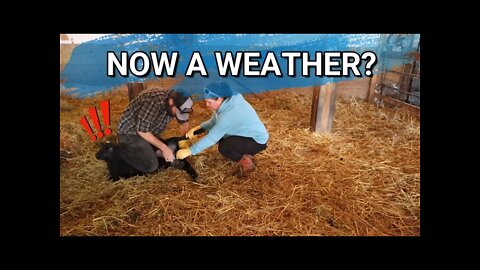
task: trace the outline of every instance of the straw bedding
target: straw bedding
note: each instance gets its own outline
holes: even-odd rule
[[[292,89],[245,96],[265,123],[270,135],[267,149],[254,157],[258,167],[248,179],[239,179],[229,174],[237,165],[222,157],[215,146],[188,159],[200,175],[198,183],[191,182],[186,172],[172,168],[150,175],[132,178],[113,183],[108,181],[106,164],[94,158],[99,142],[92,142],[79,123],[80,116],[88,116],[87,109],[106,99],[110,99],[113,135],[104,139],[116,140],[117,120],[128,103],[128,96],[124,89],[81,100],[61,93],[60,107],[60,235],[65,236],[75,235],[88,236],[340,236],[420,236],[420,121],[401,109],[378,107],[360,100],[337,98],[332,133],[322,134],[312,133],[309,129],[311,102],[311,93],[303,93]],[[190,122],[194,126],[208,119],[211,113],[202,102],[196,102]],[[177,123],[172,121],[162,137],[178,136]]]

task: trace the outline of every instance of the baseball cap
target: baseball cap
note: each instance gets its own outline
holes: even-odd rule
[[[185,96],[180,93],[176,93],[178,94],[173,98],[174,104],[177,108],[176,113],[176,117],[179,122],[184,122],[188,121],[189,117],[189,113],[193,112],[192,111],[193,103],[193,99],[192,101],[191,97]]]

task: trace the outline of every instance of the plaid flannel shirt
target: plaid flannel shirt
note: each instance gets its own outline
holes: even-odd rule
[[[159,88],[152,88],[143,91],[133,100],[130,103],[124,111],[119,121],[118,128],[118,134],[134,135],[138,135],[137,131],[144,132],[150,132],[158,137],[165,129],[167,125],[173,117],[166,112],[169,108],[167,100],[170,90],[162,90]]]

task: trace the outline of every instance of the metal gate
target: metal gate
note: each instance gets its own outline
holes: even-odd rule
[[[385,43],[386,48],[383,57],[384,62],[380,71],[380,79],[375,89],[374,103],[381,105],[400,106],[404,106],[413,111],[419,112],[420,106],[420,37],[416,42],[414,35],[389,35]],[[409,46],[413,49],[406,53],[395,53],[395,46]]]

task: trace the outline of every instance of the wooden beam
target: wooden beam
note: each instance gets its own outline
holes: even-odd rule
[[[314,86],[313,89],[312,103],[311,114],[310,129],[311,131],[315,131],[317,115],[318,106],[318,102],[320,91],[320,86]]]
[[[128,92],[129,100],[130,101],[132,101],[140,92],[144,90],[144,86],[143,82],[137,82],[133,83],[127,83]]]
[[[385,102],[396,106],[400,106],[404,107],[413,114],[418,117],[420,117],[420,108],[411,104],[389,97],[385,96],[375,93],[375,98],[377,98],[382,100]]]
[[[376,86],[380,81],[381,76],[376,75],[371,78],[368,92],[367,101],[371,103],[373,103],[374,93],[375,95],[375,88]]]
[[[315,121],[313,121],[313,116],[312,119],[313,126],[310,128],[314,131],[319,133],[326,132],[331,132],[333,119],[335,112],[335,98],[336,100],[335,84],[329,84],[325,85],[322,85],[319,92],[318,99],[313,98],[312,111],[313,114],[313,108],[316,108]],[[314,93],[315,96],[315,90]]]

